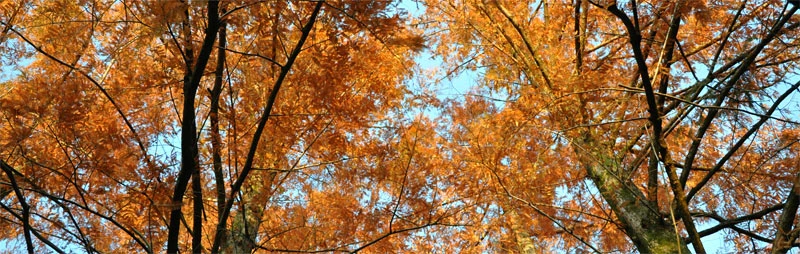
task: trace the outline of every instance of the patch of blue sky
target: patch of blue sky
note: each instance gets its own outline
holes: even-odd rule
[[[442,56],[436,55],[430,48],[420,53],[415,59],[420,70],[418,82],[423,82],[426,84],[419,84],[418,87],[424,87],[433,88],[432,92],[440,99],[448,99],[461,100],[471,89],[477,85],[482,76],[482,69],[470,70],[466,68],[448,69],[446,68],[456,68],[447,65],[443,60]],[[425,11],[423,4],[408,0],[403,0],[397,7],[407,11],[412,17],[421,17]],[[429,42],[428,47],[436,47]]]
[[[22,58],[20,59],[0,59],[0,67],[0,83],[6,82],[14,79],[18,77],[23,74],[22,69],[34,62],[34,58]],[[6,57],[0,56],[4,58]]]

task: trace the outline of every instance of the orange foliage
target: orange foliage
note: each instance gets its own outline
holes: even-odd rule
[[[77,1],[25,0],[0,2],[0,217],[0,238],[11,250],[110,252],[365,252],[369,253],[424,252],[666,252],[688,251],[689,242],[698,254],[715,246],[705,236],[722,231],[733,251],[786,251],[796,244],[795,214],[800,203],[797,166],[800,138],[793,96],[798,84],[797,5],[776,1],[597,1],[423,0],[401,3],[390,1]],[[463,94],[449,95],[446,79],[461,86]],[[399,6],[424,6],[423,14],[413,16]],[[426,62],[442,60],[438,70],[421,69]]]

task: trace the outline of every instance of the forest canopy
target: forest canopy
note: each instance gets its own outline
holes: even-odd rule
[[[0,0],[0,248],[8,252],[47,253],[261,253],[265,252],[466,253],[624,253],[789,252],[799,247],[800,164],[800,99],[799,1],[755,0],[646,1],[582,0],[556,1],[528,0],[222,0]]]

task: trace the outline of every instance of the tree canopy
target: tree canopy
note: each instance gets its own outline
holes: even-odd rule
[[[797,214],[800,203],[800,125],[797,94],[800,83],[797,1],[756,0],[651,1],[381,0],[216,1],[168,0],[22,0],[0,1],[0,243],[9,251],[34,253],[105,252],[177,253],[332,252],[394,253],[398,252],[635,253],[704,253],[716,250],[785,253],[800,246]]]

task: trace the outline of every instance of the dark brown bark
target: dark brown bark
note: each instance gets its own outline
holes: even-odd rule
[[[192,173],[192,189],[193,211],[192,218],[193,216],[192,233],[192,253],[202,253],[203,248],[202,245],[202,236],[203,216],[204,206],[202,198],[202,183],[199,168]]]
[[[648,68],[645,58],[641,50],[641,42],[642,38],[640,32],[635,25],[624,12],[618,9],[616,5],[610,5],[606,9],[622,21],[628,32],[629,39],[634,55],[640,75],[648,106],[647,110],[649,114],[648,118],[652,132],[650,133],[652,147],[660,162],[665,162],[669,161],[667,148],[662,139],[662,125],[661,114],[655,96],[655,92],[650,79]],[[701,254],[705,253],[705,249],[697,234],[697,231],[689,211],[683,188],[675,171],[675,169],[667,164],[664,164],[671,188],[675,197],[678,212],[691,239],[693,247],[696,253]]]
[[[20,187],[17,182],[14,174],[14,170],[4,161],[0,161],[0,167],[8,178],[12,188],[21,207],[21,212],[20,219],[23,226],[23,230],[26,247],[29,254],[33,254],[35,252],[33,243],[32,242],[31,232],[32,230],[30,222],[30,208],[24,196]]]
[[[219,1],[209,1],[207,9],[208,15],[208,25],[205,31],[205,36],[196,63],[189,74],[184,80],[183,90],[184,96],[182,119],[181,148],[182,153],[181,158],[182,165],[178,175],[172,198],[172,209],[169,218],[169,231],[167,241],[167,253],[175,253],[179,252],[178,245],[181,220],[183,216],[182,209],[182,203],[191,176],[199,169],[198,164],[198,153],[196,120],[194,103],[198,87],[210,55],[214,47],[213,46],[220,25],[218,9]],[[193,56],[186,54],[188,60]],[[200,239],[194,240],[192,241],[200,241]]]
[[[582,0],[576,0],[574,4],[574,28],[573,26],[574,32],[574,45],[575,49],[576,61],[575,71],[577,75],[580,75],[583,64],[583,50],[582,43],[581,14],[581,10]]]
[[[222,90],[223,77],[226,63],[226,50],[224,50],[226,46],[226,23],[222,21],[219,31],[217,65],[215,69],[215,77],[214,84],[210,92],[210,129],[212,152],[212,164],[215,181],[218,217],[224,207],[226,199],[225,186],[225,177],[222,168],[222,161],[221,157],[222,149],[222,143],[219,122],[219,102]],[[224,221],[218,221],[218,223],[224,223]],[[221,12],[225,12],[224,7]],[[221,240],[225,243],[225,238]]]
[[[708,113],[695,134],[694,140],[686,157],[685,167],[692,168],[694,158],[698,150],[703,137],[709,128],[719,112],[720,107],[739,80],[749,69],[763,49],[778,36],[785,25],[798,9],[798,5],[793,5],[773,26],[765,37],[747,53],[745,58],[740,65],[729,78],[727,82],[718,95],[713,107],[709,109]],[[733,154],[736,151],[742,146],[749,136],[756,132],[768,118],[763,118],[751,128],[745,136],[738,141],[717,163],[703,178],[700,182],[689,191],[686,198],[689,202],[697,192],[704,187],[707,182],[717,173]],[[775,102],[767,115],[771,115],[776,109],[780,102]]]
[[[315,8],[309,20],[302,29],[302,35],[289,56],[286,63],[282,66],[280,74],[273,87],[254,134],[242,171],[237,178],[231,188],[231,198],[228,198],[226,204],[221,213],[220,218],[221,223],[218,224],[213,245],[211,251],[213,253],[219,252],[222,236],[226,232],[227,224],[226,222],[233,204],[233,195],[239,192],[243,184],[252,168],[253,162],[260,138],[270,115],[281,86],[292,67],[295,60],[300,53],[305,42],[312,29],[323,3],[321,1],[316,3]]]
[[[777,226],[777,231],[775,235],[775,238],[772,243],[772,253],[779,253],[781,254],[786,253],[792,248],[792,244],[797,240],[799,232],[794,228],[797,212],[800,205],[800,174],[797,174],[793,183],[791,190],[790,190]]]

